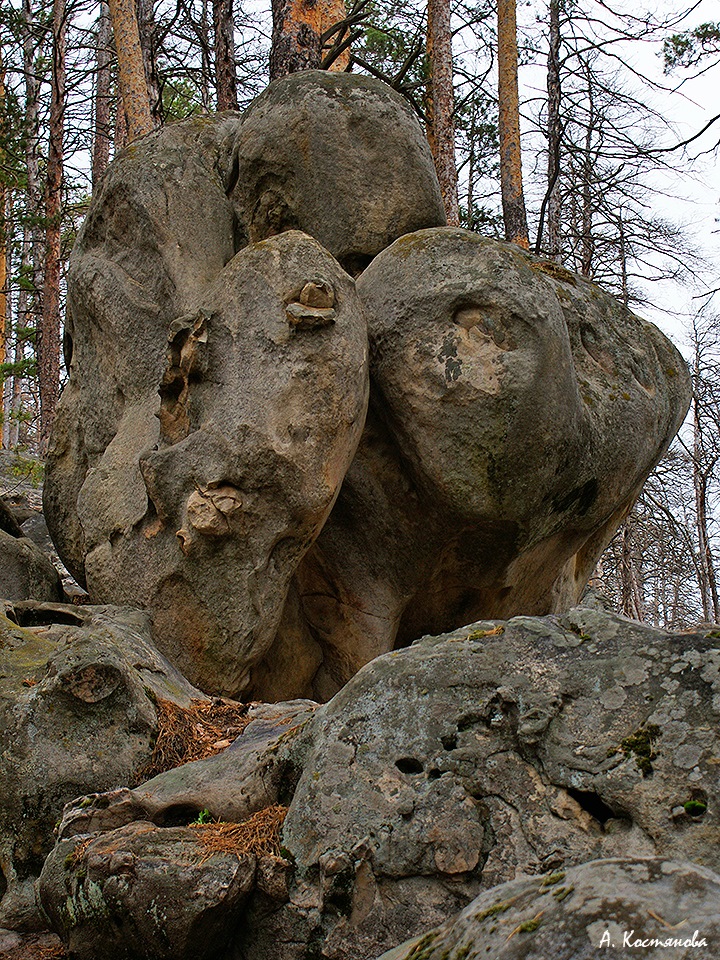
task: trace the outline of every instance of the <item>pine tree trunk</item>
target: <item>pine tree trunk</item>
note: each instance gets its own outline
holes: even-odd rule
[[[137,0],[136,9],[139,35],[146,81],[151,116],[154,127],[160,126],[162,122],[162,107],[155,52],[155,28],[154,5],[153,0]]]
[[[2,49],[0,47],[0,364],[4,363],[7,355],[8,317],[8,234],[6,213],[9,193],[2,172],[5,165],[5,152],[4,145],[9,132],[7,123],[6,104],[5,71]],[[5,389],[5,377],[0,373],[0,394],[4,399]],[[3,401],[2,410],[4,415],[5,409]],[[6,420],[3,414],[3,425]]]
[[[522,181],[518,79],[518,58],[516,12],[516,0],[498,0],[498,82],[500,161],[502,205],[506,239],[527,249],[529,245],[527,221]]]
[[[36,344],[40,399],[40,450],[46,452],[59,395],[60,363],[60,325],[61,234],[65,92],[65,49],[66,19],[65,0],[53,0],[53,51],[52,88],[49,123],[49,141],[47,167],[45,212],[46,220],[46,243],[42,319],[37,331]]]
[[[213,0],[213,19],[215,46],[215,68],[218,110],[238,109],[237,88],[235,66],[233,0]]]
[[[548,231],[547,251],[550,257],[558,261],[561,259],[561,236],[560,232],[561,216],[560,185],[559,181],[562,127],[560,114],[561,98],[560,55],[560,0],[550,0],[550,23],[547,74],[548,114],[548,189],[547,219]]]
[[[109,4],[118,61],[119,83],[123,109],[127,122],[127,141],[130,142],[152,131],[154,127],[150,106],[148,89],[135,5],[135,0],[108,0]]]
[[[272,0],[273,31],[270,58],[270,80],[278,79],[288,74],[308,69],[319,69],[322,63],[323,33],[346,16],[344,0]],[[342,70],[348,61],[349,51],[345,51],[344,56],[334,62],[331,69]]]
[[[96,190],[109,162],[112,133],[110,120],[111,112],[111,31],[109,8],[105,0],[101,0],[98,20],[96,44],[96,68],[94,110],[94,124],[92,154],[92,188]]]
[[[458,189],[454,142],[455,138],[453,70],[452,57],[452,41],[449,0],[428,0],[427,58],[430,74],[427,104],[427,135],[441,188],[448,225],[459,226]]]
[[[30,234],[32,295],[28,300],[26,326],[38,326],[42,312],[44,245],[41,227],[44,214],[44,199],[40,176],[40,143],[39,108],[40,84],[36,67],[36,46],[33,34],[34,11],[31,0],[23,0],[21,27],[23,43],[23,64],[25,95],[25,159],[27,183],[26,200],[27,218],[31,225]]]

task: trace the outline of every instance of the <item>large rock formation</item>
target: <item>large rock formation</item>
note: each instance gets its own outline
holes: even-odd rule
[[[12,601],[27,600],[33,598],[40,601],[54,601],[62,599],[63,595],[60,578],[49,558],[26,535],[11,508],[0,497],[0,597]]]
[[[145,866],[162,840],[156,829],[189,822],[203,806],[217,820],[240,821],[278,802],[289,806],[281,840],[295,869],[285,886],[271,895],[260,885],[225,916],[225,929],[235,932],[216,960],[277,960],[304,960],[311,952],[338,960],[373,960],[386,949],[444,922],[483,890],[523,875],[555,873],[594,858],[623,856],[686,859],[720,870],[720,832],[717,809],[720,694],[720,650],[716,633],[670,635],[594,609],[576,608],[565,616],[485,622],[387,654],[362,669],[332,701],[320,707],[301,702],[262,707],[233,747],[216,757],[167,772],[138,787],[70,804],[59,828],[60,842],[43,869],[42,904],[78,960],[95,958],[98,938],[110,919],[122,916],[125,931],[148,930],[144,905],[174,895],[177,871],[150,877]],[[105,954],[106,960],[165,958],[160,920],[151,939],[132,932]],[[209,891],[227,871],[227,862],[207,860]],[[191,837],[171,833],[167,844],[183,843],[182,865],[192,850]],[[112,853],[131,844],[133,857],[113,859]],[[184,866],[183,890],[197,889]],[[197,893],[192,915],[203,913],[202,895]],[[142,850],[140,823],[147,828],[148,850]],[[191,940],[179,956],[193,956]],[[215,910],[214,893],[204,904]]]
[[[155,643],[193,682],[209,692],[268,699],[329,698],[368,660],[426,632],[444,631],[481,617],[547,613],[577,601],[593,564],[681,421],[690,394],[687,372],[675,349],[656,331],[583,279],[513,247],[447,228],[428,145],[403,99],[372,79],[310,71],[273,83],[241,118],[233,114],[171,126],[134,144],[111,166],[78,239],[70,268],[67,355],[70,378],[59,408],[44,490],[48,523],[64,562],[96,601],[138,605],[151,611]]]
[[[371,351],[371,403],[363,438],[330,518],[296,574],[302,614],[324,660],[309,689],[294,687],[291,694],[330,697],[364,662],[423,634],[447,630],[479,618],[562,611],[577,602],[602,550],[638,494],[645,477],[678,428],[686,408],[688,384],[685,364],[665,337],[585,279],[510,245],[486,239],[460,229],[438,228],[404,236],[375,258],[356,283],[368,320]],[[290,607],[271,657],[309,635],[296,627],[286,642],[285,633],[296,614]],[[273,690],[259,668],[257,687]]]

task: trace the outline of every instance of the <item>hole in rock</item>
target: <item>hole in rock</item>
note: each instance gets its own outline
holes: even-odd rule
[[[302,768],[291,761],[287,761],[282,766],[279,773],[278,794],[278,802],[284,806],[289,806],[292,801],[299,781],[302,774]]]
[[[62,345],[64,362],[67,370],[69,370],[72,362],[74,347],[72,338],[67,329],[63,334]]]
[[[7,890],[8,885],[3,871],[0,868],[0,900],[3,898]]]
[[[464,732],[479,724],[483,721],[483,717],[479,714],[475,713],[469,713],[459,717],[457,724],[457,728],[459,732]]]
[[[558,496],[554,499],[552,504],[553,510],[557,513],[562,513],[572,508],[577,514],[581,516],[585,515],[596,500],[598,495],[599,487],[597,479],[593,478],[581,486],[576,488],[563,497]]]
[[[347,273],[354,278],[358,277],[367,267],[371,263],[373,258],[367,254],[357,253],[351,253],[339,259],[340,264]]]
[[[395,766],[396,764],[397,769],[404,773],[414,775],[421,774],[424,770],[424,766],[420,761],[414,758],[406,757],[397,760]]]
[[[618,818],[620,815],[606,804],[599,795],[588,791],[582,791],[572,788],[567,788],[567,792],[580,806],[603,826],[608,820]]]
[[[441,742],[444,749],[448,751],[454,750],[457,746],[457,736],[453,734],[441,736]]]
[[[30,607],[24,608],[16,605],[15,610],[15,618],[19,626],[27,627],[59,624],[73,626],[83,626],[85,621],[82,617],[68,610],[54,607],[43,609],[38,609]]]
[[[154,823],[158,826],[163,827],[170,827],[185,826],[196,821],[201,813],[200,809],[193,805],[185,804],[180,804],[168,807],[158,813],[154,819]]]
[[[440,778],[441,774],[440,770],[436,768],[432,768],[428,773],[428,780],[436,780]]]

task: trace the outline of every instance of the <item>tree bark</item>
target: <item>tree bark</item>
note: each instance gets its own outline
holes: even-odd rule
[[[27,210],[30,227],[32,297],[28,298],[26,326],[38,326],[42,312],[43,270],[43,242],[41,238],[41,226],[44,212],[43,207],[44,201],[40,175],[40,141],[39,108],[40,84],[36,68],[36,46],[33,34],[33,24],[34,12],[31,0],[23,0],[21,27],[23,43],[23,66],[25,93],[25,158],[27,182]]]
[[[49,141],[47,165],[45,214],[46,218],[46,243],[42,319],[37,331],[36,343],[40,401],[40,450],[46,452],[59,394],[60,364],[60,296],[61,262],[61,230],[65,96],[66,26],[65,0],[53,0],[53,46],[52,89],[49,122]]]
[[[237,86],[236,80],[234,38],[233,0],[213,0],[213,19],[215,46],[215,67],[218,110],[238,109]]]
[[[516,0],[498,0],[498,82],[500,161],[502,205],[506,239],[527,249],[529,245],[527,221],[522,181],[518,79],[518,58],[516,12]]]
[[[346,17],[345,0],[272,0],[273,31],[270,58],[270,79],[274,80],[291,73],[309,69],[319,69],[322,63],[323,33]],[[331,70],[344,70],[349,60],[349,49],[331,64]]]
[[[476,108],[473,104],[471,115],[469,137],[468,176],[467,201],[467,226],[469,230],[474,230],[474,207],[475,169],[476,163],[475,159],[476,117]]]
[[[716,623],[720,622],[720,599],[718,595],[717,580],[710,542],[707,492],[709,471],[705,465],[707,455],[701,420],[701,387],[703,374],[701,359],[701,349],[696,334],[694,346],[692,414],[693,414],[693,442],[692,475],[695,498],[697,539],[700,565],[700,587],[704,619]]]
[[[94,111],[94,124],[92,154],[92,187],[95,192],[109,163],[110,147],[112,132],[110,119],[111,109],[111,44],[112,38],[109,8],[105,0],[101,0],[97,27],[96,48],[96,69]]]
[[[452,43],[449,0],[428,0],[427,57],[430,75],[429,79],[427,103],[427,135],[441,188],[448,225],[459,226],[459,215],[457,173],[455,158],[454,88],[453,82]]]
[[[560,0],[550,0],[550,21],[547,72],[548,116],[548,163],[547,246],[548,255],[557,261],[561,260],[561,209],[559,176],[560,166],[562,127],[560,112],[561,101],[560,52]]]
[[[8,317],[8,236],[6,210],[8,199],[8,189],[4,178],[0,172],[0,365],[5,362],[7,353]],[[4,145],[9,132],[6,111],[5,69],[2,48],[0,48],[0,171],[5,167],[5,152]],[[5,377],[0,373],[0,394],[3,398],[2,410],[3,414],[3,425],[5,421],[4,413]]]
[[[119,84],[123,107],[128,126],[127,139],[130,142],[152,131],[154,127],[150,106],[150,102],[135,5],[135,0],[108,0],[112,22],[118,61]]]
[[[631,533],[627,521],[622,526],[621,591],[622,613],[627,617],[640,621],[644,621],[644,607],[642,590],[633,554]]]
[[[138,0],[136,9],[139,35],[146,81],[151,116],[154,127],[160,126],[162,122],[162,105],[160,91],[160,84],[158,76],[155,52],[155,33],[154,0]]]
[[[582,162],[581,211],[581,274],[592,279],[594,262],[593,211],[592,187],[593,175],[593,165],[592,146],[595,129],[595,110],[594,89],[588,66],[585,63],[588,99],[588,122],[585,139]]]

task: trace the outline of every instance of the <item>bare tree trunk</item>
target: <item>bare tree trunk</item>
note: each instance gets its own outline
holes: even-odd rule
[[[101,0],[98,20],[96,44],[96,68],[94,110],[94,130],[92,152],[92,183],[93,191],[97,188],[109,162],[112,133],[110,121],[111,105],[111,28],[109,8],[105,0]]]
[[[621,587],[622,612],[625,616],[640,621],[644,621],[644,606],[641,588],[632,549],[632,540],[630,530],[627,521],[623,524],[622,531]]]
[[[622,208],[619,213],[619,255],[621,275],[621,299],[624,306],[629,310],[629,292],[627,268],[627,247]]]
[[[702,600],[704,620],[716,623],[720,622],[720,605],[717,586],[717,580],[710,542],[707,494],[708,472],[704,465],[705,457],[705,445],[703,439],[700,405],[701,362],[699,342],[694,343],[695,352],[693,368],[694,394],[692,402],[693,422],[693,442],[692,475],[695,498],[697,535],[700,566],[700,589]]]
[[[118,61],[119,84],[123,107],[128,126],[127,139],[130,142],[152,131],[154,127],[151,111],[148,89],[135,5],[135,0],[108,0],[112,22]]]
[[[427,57],[430,72],[427,102],[427,134],[441,189],[448,225],[459,226],[458,193],[454,143],[455,137],[452,44],[449,0],[428,0]]]
[[[468,173],[467,204],[467,226],[469,230],[474,230],[474,190],[475,186],[476,152],[475,140],[476,134],[476,108],[473,104],[470,121],[469,140]]]
[[[0,364],[5,362],[7,353],[8,321],[8,248],[7,209],[9,192],[4,178],[0,172]],[[6,111],[5,69],[1,46],[0,49],[0,171],[5,167],[5,152],[4,145],[9,132]],[[5,377],[0,372],[0,394],[4,399],[5,389]],[[2,409],[3,415],[3,425],[5,421],[5,408],[3,403]]]
[[[270,79],[274,80],[291,73],[309,69],[319,69],[322,63],[323,35],[328,29],[345,18],[346,14],[344,0],[272,0],[273,31],[270,58]],[[348,49],[330,65],[333,70],[344,70],[350,56]]]
[[[213,0],[213,19],[215,46],[215,68],[218,110],[238,109],[237,86],[236,80],[234,38],[233,0]]]
[[[595,126],[595,112],[593,83],[586,65],[587,92],[588,98],[588,123],[585,138],[582,167],[581,208],[581,275],[592,278],[594,256],[592,187],[593,170],[592,143]]]
[[[10,411],[7,440],[7,447],[11,449],[17,446],[19,441],[19,426],[21,414],[22,382],[22,363],[24,359],[25,348],[23,332],[30,326],[30,320],[28,306],[30,296],[27,286],[22,284],[18,294],[15,329],[15,340],[13,360],[14,369],[10,394]],[[30,231],[26,223],[23,229],[23,237],[20,270],[22,274],[27,276],[32,273],[33,255],[33,244]]]
[[[560,56],[560,0],[550,0],[550,23],[547,80],[548,104],[548,188],[547,222],[548,226],[548,255],[559,262],[561,256],[561,207],[559,178],[561,149],[562,127],[560,112],[561,100]]]
[[[154,6],[153,0],[137,0],[137,20],[148,94],[151,117],[155,127],[160,126],[162,122],[162,105],[160,91],[160,83],[158,78],[155,51],[155,29]]]
[[[40,397],[40,448],[43,453],[47,448],[59,394],[60,362],[60,324],[61,234],[65,92],[65,47],[66,19],[65,0],[53,0],[53,51],[52,88],[49,123],[49,140],[46,183],[46,244],[42,319],[37,331],[36,343]]]
[[[201,104],[203,113],[209,113],[211,109],[211,97],[210,92],[212,71],[211,66],[211,55],[209,31],[209,0],[202,0],[202,11],[200,29],[202,40],[200,47],[201,64],[200,85]]]
[[[27,182],[27,213],[31,224],[30,233],[32,296],[29,300],[26,317],[26,326],[38,326],[42,315],[43,267],[43,242],[41,238],[41,226],[44,214],[44,201],[40,175],[40,155],[39,112],[40,83],[36,70],[36,46],[33,36],[33,26],[34,12],[31,0],[23,0],[21,27],[23,42],[23,66],[25,93],[25,158]]]
[[[518,58],[516,12],[516,0],[498,0],[498,84],[500,159],[502,203],[506,239],[527,249],[529,245],[527,221],[522,182],[518,82]]]

